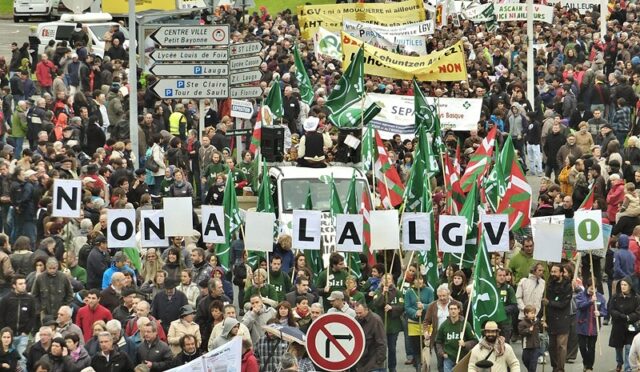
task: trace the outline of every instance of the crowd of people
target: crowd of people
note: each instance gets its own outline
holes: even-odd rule
[[[0,57],[1,114],[0,189],[0,279],[0,371],[80,371],[89,367],[96,371],[163,371],[189,362],[238,336],[242,337],[242,371],[317,371],[302,344],[286,342],[266,331],[265,326],[298,328],[302,333],[323,313],[339,312],[357,318],[366,333],[365,351],[354,371],[396,371],[400,362],[420,370],[450,371],[468,353],[470,371],[492,362],[492,371],[535,371],[538,364],[550,362],[553,371],[562,371],[581,356],[584,371],[593,371],[599,327],[611,326],[610,347],[615,349],[616,371],[636,371],[640,363],[640,213],[640,132],[636,116],[640,91],[640,34],[636,3],[612,3],[605,36],[599,34],[598,11],[577,12],[556,6],[554,24],[536,23],[534,41],[536,49],[535,78],[526,79],[526,37],[520,22],[500,22],[494,32],[481,23],[451,21],[427,38],[427,51],[440,50],[463,39],[469,79],[455,82],[426,81],[419,84],[426,96],[482,98],[482,110],[477,129],[467,133],[444,130],[443,139],[453,154],[460,143],[462,169],[490,129],[497,126],[499,143],[510,135],[527,175],[542,177],[534,216],[564,215],[569,219],[591,193],[605,223],[612,224],[612,238],[605,254],[578,259],[568,254],[561,264],[535,261],[533,240],[525,234],[511,235],[509,253],[491,255],[506,321],[487,321],[480,336],[467,324],[472,268],[439,264],[440,285],[426,284],[420,267],[393,254],[376,256],[374,264],[362,253],[360,278],[349,274],[341,254],[331,253],[327,270],[314,272],[286,234],[278,237],[273,253],[249,266],[249,251],[240,238],[233,241],[232,267],[221,267],[213,244],[203,244],[196,220],[193,235],[171,237],[168,247],[126,250],[110,249],[107,243],[107,209],[133,208],[140,211],[159,207],[163,197],[189,197],[196,204],[222,204],[224,192],[246,193],[256,191],[258,167],[251,152],[244,153],[239,164],[232,157],[235,145],[225,133],[233,127],[230,100],[206,100],[203,113],[195,100],[158,99],[148,87],[157,79],[138,68],[139,81],[128,81],[124,35],[116,25],[107,32],[104,56],[94,55],[82,24],[77,25],[68,40],[49,43],[39,56],[35,38],[21,45],[12,42],[12,55]],[[282,89],[286,162],[303,158],[310,166],[329,165],[342,157],[344,133],[327,121],[326,100],[346,66],[314,53],[312,41],[301,39],[296,16],[288,9],[272,16],[265,7],[244,16],[239,9],[217,8],[215,20],[230,25],[232,42],[259,40],[263,43],[260,85],[265,93],[253,103],[258,107],[271,89]],[[82,218],[51,217],[52,187],[54,178],[82,180]],[[404,182],[410,176],[416,142],[396,136],[384,142],[390,159]],[[366,75],[366,92],[413,95],[411,82]],[[296,80],[292,46],[297,45],[315,92],[312,104],[302,101]],[[138,149],[129,140],[129,94],[131,84],[138,86]],[[444,213],[445,193],[440,185],[433,192],[434,210]],[[534,84],[535,97],[526,97],[526,81]],[[199,117],[204,116],[205,133],[197,132]],[[226,190],[226,177],[233,177],[234,190]],[[522,343],[519,356],[510,345]],[[405,348],[396,346],[402,332]]]

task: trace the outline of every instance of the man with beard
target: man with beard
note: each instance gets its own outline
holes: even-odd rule
[[[469,362],[469,371],[473,371],[482,370],[483,367],[489,367],[489,363],[491,364],[490,369],[493,371],[506,371],[508,367],[511,372],[520,371],[520,364],[511,346],[505,342],[505,337],[499,335],[500,331],[496,322],[492,321],[487,321],[484,326],[483,331],[483,337],[480,341],[471,351]]]
[[[570,328],[570,304],[572,297],[572,289],[571,282],[563,278],[563,269],[562,265],[556,263],[551,266],[549,281],[546,291],[546,297],[542,299],[542,303],[546,308],[546,317],[548,325],[549,343],[549,350],[552,367],[554,371],[564,371],[564,365],[566,361],[568,340]]]

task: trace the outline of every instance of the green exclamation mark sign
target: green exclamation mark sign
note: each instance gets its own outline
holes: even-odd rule
[[[599,227],[598,223],[592,219],[585,219],[579,224],[578,229],[578,234],[582,240],[590,242],[595,240],[600,234]]]

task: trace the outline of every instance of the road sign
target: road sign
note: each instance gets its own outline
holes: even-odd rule
[[[263,77],[261,71],[257,70],[252,70],[248,71],[241,71],[230,74],[230,84],[234,85],[235,84],[240,84],[254,82],[259,80]]]
[[[149,71],[153,74],[159,76],[215,76],[228,75],[228,64],[154,64]]]
[[[262,62],[262,58],[258,56],[253,56],[249,57],[236,59],[231,59],[229,62],[229,67],[231,71],[238,70],[247,69],[260,66]]]
[[[166,47],[179,46],[208,46],[229,45],[229,25],[216,25],[214,26],[163,26],[151,34],[151,39],[162,46]]]
[[[234,136],[238,136],[247,135],[252,133],[252,129],[248,128],[249,129],[241,129],[227,130],[227,133],[226,131],[225,136],[230,137]]]
[[[247,119],[251,119],[254,112],[253,104],[251,102],[240,100],[232,99],[231,106],[231,116],[235,118]]]
[[[229,45],[229,51],[231,56],[236,56],[256,54],[262,50],[262,43],[259,41],[252,41],[252,42],[233,44]]]
[[[196,61],[204,63],[207,62],[226,62],[229,57],[228,49],[223,49],[156,49],[150,53],[150,58],[157,62],[181,62]]]
[[[228,79],[226,78],[218,78],[196,79],[192,78],[186,79],[179,78],[161,79],[150,88],[161,98],[192,98],[196,99],[203,98],[225,98],[229,97],[229,90]]]
[[[230,98],[243,99],[260,97],[262,94],[262,89],[258,86],[247,86],[235,87],[231,86],[230,89]]]
[[[365,341],[364,331],[358,322],[353,318],[347,315],[340,313],[329,313],[321,316],[312,323],[307,332],[307,340],[306,347],[308,354],[311,359],[319,368],[329,371],[342,371],[347,370],[354,366],[360,359],[364,353]]]

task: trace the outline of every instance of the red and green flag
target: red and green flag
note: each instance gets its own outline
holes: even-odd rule
[[[467,193],[471,190],[472,186],[484,177],[489,170],[494,150],[494,141],[496,140],[497,128],[494,126],[483,140],[480,145],[472,155],[465,171],[461,179],[461,185],[464,192]]]
[[[510,136],[508,136],[501,152],[500,159],[503,175],[507,176],[507,182],[505,191],[502,196],[496,212],[510,215],[509,216],[510,231],[516,231],[529,226],[531,217],[532,190],[520,165]]]
[[[401,204],[404,191],[404,186],[396,168],[391,162],[378,132],[369,124],[366,128],[363,138],[362,145],[363,161],[365,164],[365,169],[373,168],[376,181],[376,189],[380,197],[382,204],[387,208],[393,208]]]

